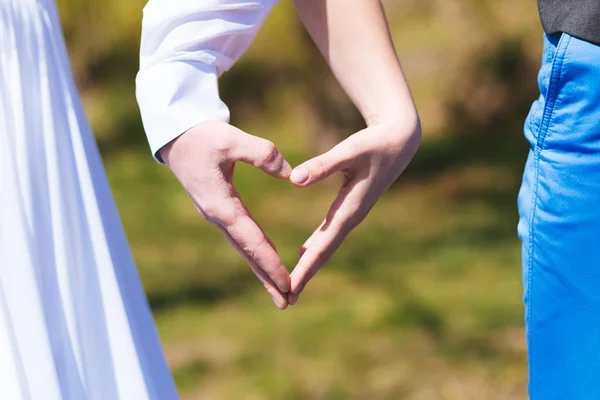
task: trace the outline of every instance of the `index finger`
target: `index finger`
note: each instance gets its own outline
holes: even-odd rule
[[[306,247],[290,277],[291,283],[290,294],[287,299],[293,305],[307,283],[332,256],[355,226],[363,219],[367,211],[360,206],[366,201],[367,184],[361,183],[351,185],[341,190],[331,207],[325,220],[321,225],[311,236],[303,247]]]
[[[248,213],[246,209],[241,205],[241,201],[236,202],[229,199],[226,204],[222,204],[222,212],[214,218],[250,260],[252,260],[260,269],[264,271],[283,293],[289,292],[290,286],[290,279],[289,274],[271,243],[264,233]]]
[[[277,307],[283,310],[288,307],[288,300],[287,293],[282,293],[267,275],[253,260],[249,258],[232,237],[228,233],[224,228],[217,224],[217,227],[222,230],[228,240],[239,253],[243,255],[249,266],[264,286],[267,291],[272,297]]]

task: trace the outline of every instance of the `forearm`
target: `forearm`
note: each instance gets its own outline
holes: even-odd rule
[[[411,94],[397,58],[389,32],[380,0],[294,0],[298,12],[310,34],[330,66],[338,81],[362,114],[368,125],[383,120],[388,120],[418,123],[418,119]]]

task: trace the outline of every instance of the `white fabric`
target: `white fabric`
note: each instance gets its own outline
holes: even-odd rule
[[[276,0],[149,0],[144,9],[140,58],[140,70],[136,79],[136,93],[144,125],[153,155],[160,161],[157,152],[166,144],[190,128],[205,120],[218,119],[229,122],[229,110],[219,97],[217,80],[220,75],[231,67],[249,46]]]
[[[177,398],[173,381],[165,361],[153,321],[110,191],[98,151],[73,84],[56,8],[52,0],[0,0],[0,400],[168,400]]]

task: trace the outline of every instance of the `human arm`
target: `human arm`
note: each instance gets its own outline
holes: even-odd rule
[[[165,162],[176,176],[201,214],[221,230],[236,249],[245,259],[271,295],[279,308],[286,309],[290,278],[272,243],[247,210],[233,184],[234,165],[238,161],[247,162],[278,178],[287,178],[292,170],[271,142],[248,134],[228,124],[230,111],[218,96],[218,77],[233,65],[250,44],[274,3],[274,0],[150,0],[144,9],[140,58],[140,69],[136,78],[136,93],[144,125],[152,153],[159,162]]]
[[[337,172],[343,172],[345,177],[343,185],[323,222],[302,247],[299,261],[291,276],[290,303],[294,304],[307,283],[335,252],[349,233],[363,220],[379,198],[404,170],[416,152],[421,136],[419,117],[406,81],[393,47],[382,6],[379,0],[294,0],[298,12],[310,34],[330,66],[338,81],[361,113],[368,127],[352,135],[326,153],[305,162],[295,168],[291,176],[292,182],[299,187],[306,187],[322,180]]]

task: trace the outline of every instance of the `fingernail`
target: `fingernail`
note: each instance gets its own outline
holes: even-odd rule
[[[278,282],[277,283],[276,282],[277,286],[282,293],[287,294],[290,290],[290,286],[289,277],[288,280],[284,282],[286,283]]]
[[[283,302],[275,297],[272,297],[273,300],[276,306],[281,310],[285,308],[285,304],[283,304]]]
[[[287,176],[288,175],[291,173],[292,169],[291,165],[285,160],[284,160],[281,168],[281,172],[285,175]]]
[[[290,178],[292,182],[299,184],[303,183],[307,181],[309,177],[309,174],[307,169],[303,167],[298,167],[292,171]]]

